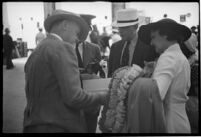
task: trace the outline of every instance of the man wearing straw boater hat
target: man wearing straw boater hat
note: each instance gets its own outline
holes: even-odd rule
[[[141,40],[146,43],[153,45],[157,53],[161,54],[160,55],[156,64],[156,66],[150,81],[141,80],[141,84],[138,80],[139,84],[143,85],[144,90],[148,83],[154,80],[159,93],[160,97],[163,102],[163,104],[165,115],[166,131],[169,133],[190,133],[190,126],[188,118],[186,112],[185,106],[188,99],[187,94],[189,90],[190,86],[190,65],[187,59],[182,52],[179,45],[180,41],[186,41],[191,36],[191,32],[189,28],[185,26],[178,23],[172,19],[166,18],[150,24],[141,26],[138,33]],[[152,90],[149,87],[148,90]]]
[[[48,132],[46,133],[54,132],[72,132],[76,133],[81,132],[83,133],[87,131],[83,109],[89,107],[104,104],[105,100],[106,94],[105,92],[93,94],[88,93],[81,88],[77,57],[75,51],[75,45],[77,41],[86,39],[88,32],[88,27],[86,23],[79,15],[69,12],[61,10],[55,10],[52,14],[45,19],[44,24],[45,29],[48,33],[48,37],[42,40],[38,46],[28,59],[25,65],[25,73],[26,87],[25,86],[26,93],[27,103],[24,114],[23,132]]]
[[[109,60],[108,77],[111,77],[114,71],[119,68],[125,66],[131,66],[132,64],[136,64],[140,66],[140,67],[144,67],[144,61],[153,61],[157,56],[153,48],[146,44],[141,41],[138,37],[137,31],[139,22],[139,18],[138,13],[136,9],[122,9],[117,12],[117,19],[112,25],[119,28],[120,35],[122,39],[111,46],[111,52],[110,50]]]

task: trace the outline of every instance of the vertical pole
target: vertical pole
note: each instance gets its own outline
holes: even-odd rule
[[[115,2],[113,3],[112,4],[112,9],[111,7],[112,11],[112,22],[116,20],[116,15],[117,11],[121,9],[125,9],[126,8],[126,4],[123,2],[119,3]]]
[[[50,15],[51,15],[53,10],[55,10],[55,3],[53,2],[44,2],[44,19],[45,19]]]

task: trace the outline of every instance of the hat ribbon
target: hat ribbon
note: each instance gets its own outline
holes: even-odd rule
[[[131,20],[121,21],[117,20],[117,23],[127,23],[134,22],[138,21],[138,17],[136,20]]]

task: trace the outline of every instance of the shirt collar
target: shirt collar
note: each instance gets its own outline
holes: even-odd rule
[[[180,47],[178,43],[176,43],[172,45],[167,48],[164,52],[168,52],[173,51],[180,49]]]
[[[56,37],[62,41],[64,40],[58,35],[54,33],[50,33],[50,35],[52,35]]]

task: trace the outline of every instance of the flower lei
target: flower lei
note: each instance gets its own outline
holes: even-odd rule
[[[127,92],[130,86],[134,81],[134,80],[142,74],[142,70],[139,66],[134,64],[132,67],[123,67],[115,71],[112,77],[112,79],[109,85],[109,93],[107,98],[107,102],[108,101],[106,106],[104,106],[101,117],[99,121],[100,130],[105,133],[109,132],[116,133],[121,133],[125,125],[126,119],[126,112],[127,112],[126,108],[126,104]]]

